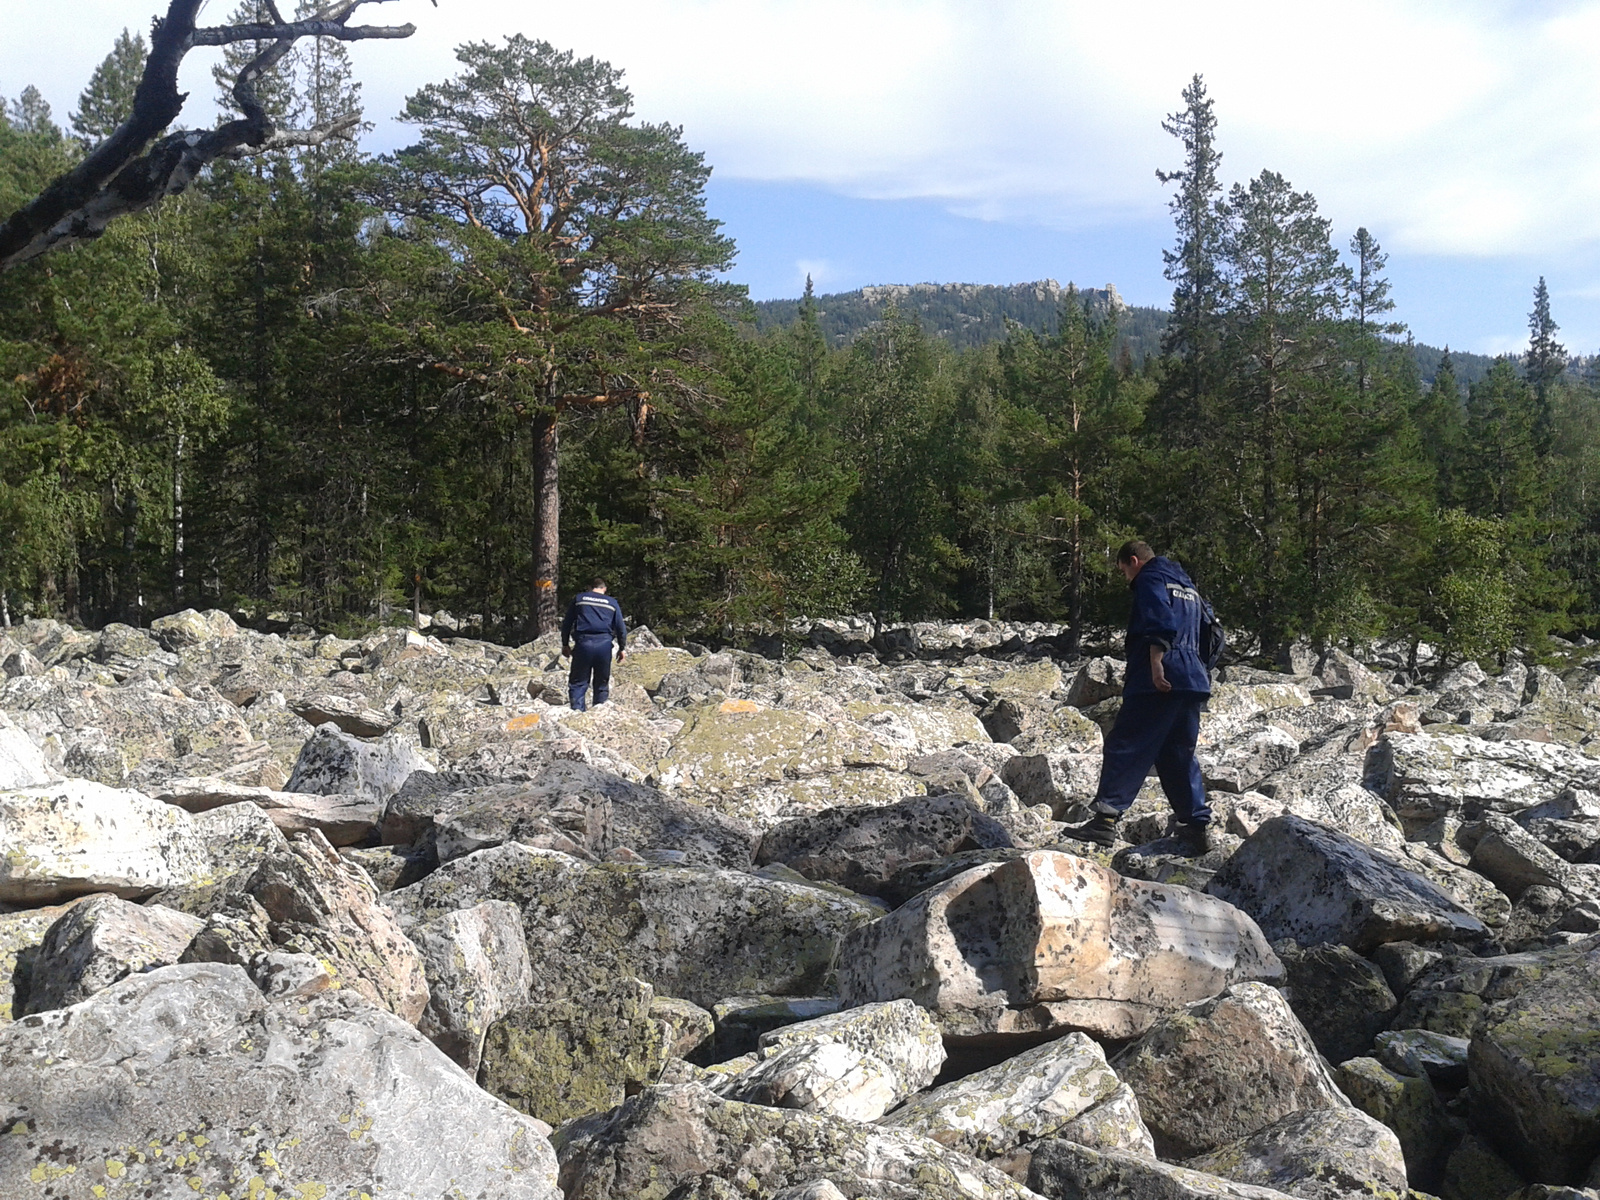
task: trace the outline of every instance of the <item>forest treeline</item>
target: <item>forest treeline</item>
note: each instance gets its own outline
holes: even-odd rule
[[[337,141],[216,164],[193,190],[0,277],[0,613],[139,623],[183,606],[293,613],[321,628],[351,631],[418,609],[482,614],[486,636],[513,640],[549,626],[573,589],[604,573],[634,619],[679,635],[740,636],[801,616],[870,610],[885,619],[978,615],[1087,624],[1120,616],[1126,593],[1111,556],[1123,539],[1141,535],[1184,563],[1250,651],[1273,657],[1294,639],[1423,641],[1479,658],[1591,623],[1600,601],[1600,401],[1590,381],[1568,368],[1542,281],[1534,294],[1529,350],[1463,389],[1446,357],[1425,386],[1389,298],[1382,251],[1364,229],[1337,240],[1311,197],[1271,171],[1225,188],[1210,101],[1198,76],[1169,122],[1182,164],[1161,177],[1173,188],[1172,310],[1157,349],[1138,364],[1119,351],[1116,311],[1067,291],[1049,333],[1011,324],[1001,339],[956,350],[892,303],[844,345],[830,344],[809,291],[791,324],[762,330],[741,290],[724,282],[735,250],[704,206],[708,167],[675,127],[636,120],[619,70],[521,37],[461,47],[456,76],[421,88],[406,103],[415,144],[377,159]],[[0,213],[17,207],[115,125],[137,82],[143,43],[123,36],[62,130],[32,88],[0,120]],[[339,44],[304,43],[259,90],[279,112],[325,119],[359,110],[359,90]]]

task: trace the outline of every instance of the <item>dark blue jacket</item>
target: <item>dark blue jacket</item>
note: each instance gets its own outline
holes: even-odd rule
[[[1156,694],[1150,671],[1149,647],[1156,644],[1164,649],[1163,674],[1174,691],[1209,694],[1211,689],[1210,675],[1197,653],[1203,601],[1188,575],[1175,563],[1159,555],[1146,563],[1132,583],[1133,607],[1126,638],[1127,669],[1124,695]]]
[[[627,633],[620,604],[614,597],[598,592],[584,591],[578,593],[571,602],[561,627],[563,645],[570,644],[575,634],[579,639],[602,637],[615,638],[619,649],[625,649]]]

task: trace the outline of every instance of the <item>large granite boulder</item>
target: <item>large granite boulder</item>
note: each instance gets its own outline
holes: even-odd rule
[[[80,1004],[0,1027],[0,1122],[7,1145],[0,1157],[0,1193],[8,1197],[54,1196],[61,1200],[97,1200],[110,1195],[344,1197],[348,1195],[493,1196],[500,1200],[560,1200],[546,1128],[487,1095],[411,1026],[346,989],[268,1000],[238,966],[200,964],[165,967],[125,979]]]
[[[87,780],[69,779],[55,784],[0,792],[0,903],[38,904],[103,890],[129,899],[147,896],[159,890],[202,882],[212,875],[213,861],[210,849],[196,833],[189,814],[134,791],[116,789]]]
[[[1117,1055],[1110,1065],[1139,1098],[1140,1110],[1162,1159],[1188,1159],[1250,1136],[1296,1111],[1346,1107],[1349,1103],[1338,1088],[1308,1034],[1277,989],[1247,981],[1182,1012],[1162,1017],[1147,1034]]]
[[[1251,914],[1269,939],[1291,938],[1302,946],[1337,942],[1365,955],[1387,941],[1479,940],[1488,935],[1486,926],[1436,885],[1345,834],[1300,817],[1285,815],[1265,821],[1209,882],[1205,891]]]
[[[1298,1111],[1240,1140],[1183,1163],[1188,1168],[1239,1182],[1272,1188],[1306,1200],[1349,1200],[1353,1196],[1405,1196],[1408,1186],[1406,1165],[1398,1139],[1387,1127],[1354,1107]]]
[[[755,833],[741,822],[580,761],[555,761],[528,783],[504,783],[449,794],[432,818],[441,861],[511,841],[537,845],[540,838],[560,838],[598,858],[621,846],[635,851],[660,850],[677,851],[687,863],[741,870],[750,865]]]
[[[86,999],[128,975],[177,962],[203,923],[198,918],[157,905],[141,906],[110,895],[91,897],[74,906],[48,929],[32,968],[26,1012],[34,1013],[67,1007]]]
[[[1274,946],[1288,973],[1287,997],[1293,1011],[1310,1033],[1320,1052],[1334,1064],[1369,1053],[1377,1036],[1388,1028],[1399,1003],[1379,967],[1344,946],[1324,944],[1303,949],[1286,940]]]
[[[757,864],[783,863],[809,878],[838,883],[857,892],[880,895],[899,869],[914,863],[936,861],[967,849],[988,849],[1013,845],[1012,839],[998,823],[980,813],[968,798],[954,795],[914,797],[889,806],[837,808],[784,822],[763,834],[756,857]]]
[[[1358,1108],[1393,1132],[1398,1140],[1411,1186],[1427,1189],[1437,1186],[1446,1158],[1460,1136],[1428,1076],[1392,1070],[1374,1058],[1359,1057],[1340,1064],[1335,1075],[1342,1090]]]
[[[325,795],[351,795],[382,803],[397,793],[414,771],[429,771],[434,768],[420,753],[416,743],[395,733],[373,742],[353,736],[331,722],[319,726],[303,746],[284,790]]]
[[[631,977],[604,981],[582,997],[561,997],[517,1008],[490,1024],[483,1045],[479,1081],[488,1091],[519,1110],[555,1125],[613,1108],[646,1085],[656,1082],[671,1056],[671,1042],[665,1025],[651,1016],[656,994],[649,984]]]
[[[389,893],[384,900],[406,925],[489,899],[507,900],[521,908],[534,974],[532,994],[535,1001],[581,995],[603,981],[631,976],[651,983],[659,991],[708,1008],[725,996],[740,994],[812,994],[830,979],[840,937],[879,914],[871,903],[820,889],[764,879],[742,872],[696,867],[584,862],[566,854],[508,843],[451,861],[415,885]]]
[[[428,1005],[417,1024],[419,1030],[471,1075],[476,1076],[486,1032],[492,1023],[527,1003],[532,976],[520,911],[512,904],[491,900],[414,925],[406,933],[420,953],[429,992]]]
[[[1137,1036],[1161,1016],[1248,978],[1282,981],[1282,967],[1251,919],[1230,906],[1185,888],[1128,880],[1084,858],[1037,850],[1006,862],[981,865],[918,895],[896,911],[845,936],[839,959],[840,992],[848,1005],[906,997],[932,1010],[948,1038],[994,1038],[1076,1028],[1110,1039]]]
[[[854,1200],[1026,1200],[1033,1195],[997,1169],[917,1135],[826,1115],[729,1101],[696,1083],[648,1088],[610,1112],[565,1126],[556,1134],[560,1185],[566,1200],[665,1200],[669,1197],[739,1196],[753,1200],[774,1200],[782,1193],[799,1197],[801,1188],[826,1181]],[[731,1185],[731,1190],[707,1190],[706,1176]]]
[[[1291,1200],[1287,1193],[1251,1184],[1238,1183],[1210,1174],[1132,1154],[1096,1150],[1065,1139],[1046,1138],[1034,1145],[1027,1171],[1028,1188],[1047,1197],[1073,1200],[1108,1197],[1130,1200]]]
[[[72,904],[86,902],[84,898],[65,905],[0,912],[0,1026],[23,1014],[26,1008],[34,965],[45,936],[58,919],[71,909]]]
[[[1490,1008],[1470,1044],[1469,1069],[1474,1121],[1536,1183],[1577,1184],[1600,1153],[1600,940],[1599,936],[1555,959],[1514,996]]]
[[[996,1159],[1038,1138],[1057,1137],[1102,1149],[1154,1156],[1154,1146],[1132,1093],[1107,1064],[1101,1046],[1082,1033],[1072,1033],[1016,1055],[995,1065],[915,1096],[880,1121],[882,1126],[905,1129],[983,1159]]]
[[[414,1024],[428,1005],[429,992],[421,956],[388,909],[379,903],[379,892],[364,871],[342,859],[321,835],[313,832],[291,838],[288,851],[269,855],[236,889],[227,889],[185,952],[184,961],[250,965],[257,956],[277,950],[308,955],[324,963],[339,983]]]
[[[946,1058],[938,1027],[926,1012],[907,999],[859,1007],[781,1027],[761,1036],[755,1065],[726,1081],[716,1089],[725,1097],[741,1101],[871,1121],[933,1082]]]
[[[59,777],[50,766],[44,754],[19,726],[14,724],[4,712],[0,710],[0,791],[46,785]]]
[[[1291,763],[1299,754],[1301,740],[1273,724],[1248,731],[1221,743],[1205,747],[1197,754],[1207,788],[1233,793],[1249,792],[1275,772]]]
[[[276,826],[286,834],[320,831],[335,847],[351,846],[368,841],[378,832],[383,803],[366,796],[285,792],[262,786],[238,784],[222,778],[171,778],[154,791],[154,798],[196,814],[231,805],[250,803],[264,811]]]

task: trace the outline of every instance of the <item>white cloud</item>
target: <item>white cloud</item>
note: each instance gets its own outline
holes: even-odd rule
[[[1600,0],[1534,4],[1505,0],[1348,0],[1338,5],[1292,0],[1138,0],[1117,5],[1076,0],[611,0],[603,4],[530,6],[518,0],[400,0],[374,13],[419,24],[416,38],[353,47],[372,117],[383,119],[418,85],[452,72],[454,44],[521,31],[624,66],[644,116],[679,122],[720,173],[744,179],[806,181],[860,197],[937,197],[965,215],[1076,227],[1161,214],[1166,200],[1153,169],[1176,164],[1178,147],[1158,127],[1191,73],[1203,71],[1216,102],[1227,178],[1245,178],[1270,165],[1316,195],[1344,232],[1364,222],[1393,250],[1450,255],[1556,254],[1600,240],[1600,76],[1589,61],[1600,38]],[[87,0],[69,10],[0,0],[7,35],[0,49],[0,81],[9,93],[37,80],[63,116],[118,28],[145,16],[122,0]],[[184,80],[200,101],[211,94],[206,52],[195,52]],[[384,124],[377,138],[391,147],[407,132]],[[228,0],[212,0],[207,19],[222,19]]]

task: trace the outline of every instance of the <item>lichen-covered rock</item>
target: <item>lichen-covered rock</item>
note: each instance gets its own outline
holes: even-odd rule
[[[318,727],[302,748],[284,790],[325,795],[351,795],[382,803],[397,793],[414,771],[429,771],[434,768],[419,752],[414,742],[395,733],[375,741],[360,740],[330,723]]]
[[[226,894],[185,953],[186,962],[219,962],[248,965],[256,955],[275,949],[312,956],[327,964],[339,983],[414,1024],[430,1000],[421,955],[389,911],[380,904],[377,889],[360,868],[345,862],[320,834],[313,832],[291,838],[288,852],[269,855],[238,889]]]
[[[363,796],[283,792],[267,787],[238,784],[221,778],[171,778],[154,791],[154,798],[196,814],[235,804],[250,803],[261,809],[284,833],[299,833],[317,829],[336,847],[351,846],[375,836],[383,809],[382,802]]]
[[[1205,747],[1197,755],[1208,788],[1234,793],[1249,792],[1273,773],[1293,761],[1300,751],[1300,740],[1281,728],[1268,725],[1220,743]]]
[[[521,907],[534,971],[534,1001],[580,995],[603,980],[625,977],[643,978],[662,992],[708,1007],[724,996],[755,993],[806,994],[829,981],[840,937],[873,918],[879,911],[868,903],[814,888],[760,879],[747,873],[706,868],[613,863],[587,864],[565,854],[506,844],[452,861],[415,885],[388,894],[384,900],[407,924],[488,899],[504,899]]]
[[[855,1200],[1027,1200],[1033,1194],[996,1169],[916,1135],[816,1113],[773,1108],[722,1099],[700,1084],[649,1088],[608,1113],[563,1127],[555,1137],[565,1200],[668,1200],[669,1196],[709,1194],[676,1190],[712,1177],[732,1185],[733,1194],[753,1200],[773,1200],[782,1191],[828,1180]]]
[[[1528,1180],[1484,1138],[1470,1132],[1459,1140],[1446,1161],[1439,1189],[1442,1200],[1504,1200],[1522,1189]]]
[[[730,1099],[870,1121],[933,1082],[946,1058],[937,1024],[910,1000],[862,1006],[779,1028],[761,1035],[756,1065],[719,1085],[719,1092]]]
[[[0,1026],[23,1014],[26,1006],[33,968],[40,947],[48,930],[70,908],[71,904],[0,913]]]
[[[1453,1127],[1429,1078],[1395,1072],[1372,1057],[1359,1057],[1341,1064],[1336,1071],[1339,1085],[1356,1107],[1391,1130],[1399,1140],[1409,1180],[1415,1187],[1436,1187],[1445,1159],[1460,1134]]]
[[[847,807],[786,821],[763,834],[755,859],[759,864],[783,863],[811,879],[833,881],[858,892],[879,895],[899,870],[914,863],[936,861],[966,849],[988,849],[1012,845],[1010,835],[961,796],[944,795],[912,798],[885,807]]]
[[[671,1055],[664,1026],[651,1017],[655,990],[639,979],[614,979],[584,997],[561,998],[518,1008],[490,1024],[483,1046],[479,1081],[487,1091],[515,1107],[553,1125],[615,1108],[630,1094],[656,1081]]]
[[[1043,755],[1054,760],[1070,754],[1099,755],[1102,749],[1104,734],[1100,727],[1070,704],[1060,704],[1045,711],[1029,714],[1020,733],[1007,740],[1019,754]]]
[[[346,989],[269,1001],[238,966],[206,964],[165,967],[127,978],[74,1007],[22,1019],[0,1031],[0,1196],[91,1200],[118,1195],[279,1196],[415,1195],[492,1195],[498,1200],[559,1200],[546,1128],[488,1096],[412,1027]]]
[[[452,793],[433,817],[439,855],[442,861],[510,841],[539,845],[539,837],[561,837],[598,859],[619,846],[639,852],[658,849],[680,851],[686,863],[741,869],[749,867],[755,836],[748,826],[721,814],[582,762],[556,761],[527,783],[507,783]]]
[[[406,933],[420,952],[429,992],[429,1003],[417,1024],[419,1030],[469,1073],[476,1076],[485,1034],[492,1023],[527,1003],[532,976],[520,912],[513,904],[492,900],[412,926]]]
[[[1021,1145],[1045,1137],[1061,1137],[1102,1149],[1154,1156],[1154,1145],[1131,1092],[1108,1066],[1100,1046],[1084,1034],[1073,1033],[1013,1056],[1000,1063],[921,1094],[879,1121],[883,1126],[906,1129],[982,1159],[995,1159]]]
[[[1239,1183],[1184,1167],[1125,1153],[1099,1151],[1064,1139],[1046,1138],[1033,1145],[1027,1172],[1028,1187],[1046,1197],[1063,1198],[1116,1197],[1120,1200],[1290,1200],[1287,1193],[1251,1184]]]
[[[179,652],[212,641],[237,637],[240,631],[238,626],[227,613],[215,609],[198,612],[191,608],[153,620],[150,624],[150,631],[166,651]]]
[[[1467,1086],[1470,1040],[1421,1029],[1390,1030],[1376,1035],[1374,1053],[1378,1060],[1398,1072],[1411,1075],[1425,1075],[1440,1086],[1455,1089]]]
[[[71,779],[50,785],[0,792],[0,902],[34,904],[100,891],[137,899],[162,889],[202,882],[211,875],[213,864],[207,846],[195,835],[189,814],[130,790],[120,790],[87,780]]]
[[[763,1034],[781,1027],[807,1021],[839,1011],[844,1003],[835,996],[804,996],[747,995],[727,997],[710,1006],[715,1026],[712,1060],[719,1062],[754,1053]]]
[[[1472,1040],[1468,1065],[1475,1121],[1535,1183],[1578,1183],[1600,1152],[1600,938],[1590,938],[1585,950],[1561,958],[1512,998],[1492,1007]]]
[[[1408,1180],[1401,1145],[1392,1130],[1355,1108],[1339,1108],[1296,1112],[1241,1140],[1185,1162],[1185,1167],[1238,1182],[1273,1188],[1305,1200],[1350,1200],[1361,1197],[1400,1199],[1406,1195]]]
[[[1368,772],[1411,833],[1448,814],[1475,821],[1490,812],[1512,814],[1547,800],[1571,785],[1593,790],[1600,786],[1600,762],[1575,749],[1553,743],[1517,739],[1494,741],[1465,734],[1413,734],[1391,733],[1378,740],[1369,756]]]
[[[1295,816],[1280,816],[1263,823],[1207,885],[1206,891],[1250,913],[1271,941],[1289,937],[1300,944],[1339,943],[1365,955],[1387,941],[1475,940],[1487,936],[1487,927],[1436,885],[1342,833]]]
[[[1133,1090],[1161,1158],[1188,1159],[1249,1136],[1295,1111],[1344,1107],[1348,1104],[1321,1059],[1312,1040],[1277,990],[1257,982],[1238,983],[1217,997],[1160,1019],[1147,1034],[1116,1056],[1110,1066]]]
[[[1542,886],[1585,894],[1600,894],[1600,866],[1570,864],[1546,847],[1513,820],[1497,814],[1488,814],[1476,829],[1478,836],[1469,865],[1473,871],[1487,878],[1515,902],[1529,887]]]
[[[0,712],[0,791],[46,785],[58,777],[50,767],[43,753],[19,726],[14,724],[4,712]]]
[[[197,918],[158,905],[142,906],[111,896],[96,896],[74,906],[50,927],[33,962],[26,1012],[33,1013],[62,1008],[78,1003],[130,974],[177,962],[203,923]]]
[[[947,1037],[1031,1036],[1052,1029],[1080,1029],[1099,1036],[1125,1038],[1143,1032],[1160,1016],[1245,979],[1282,980],[1282,967],[1252,922],[1232,907],[1187,889],[1128,880],[1087,860],[1056,852],[1035,851],[1009,861],[979,866],[918,895],[896,911],[847,935],[839,956],[840,993],[849,1005],[906,997],[933,1011]]]
[[[1121,696],[1126,666],[1121,660],[1109,657],[1101,657],[1090,660],[1077,670],[1067,687],[1067,703],[1079,708],[1088,708],[1105,700]]]
[[[1388,1028],[1399,1004],[1380,969],[1345,946],[1326,944],[1302,949],[1292,943],[1281,942],[1274,946],[1288,973],[1287,997],[1293,1010],[1312,1037],[1321,1053],[1335,1064],[1368,1053],[1379,1033]]]

